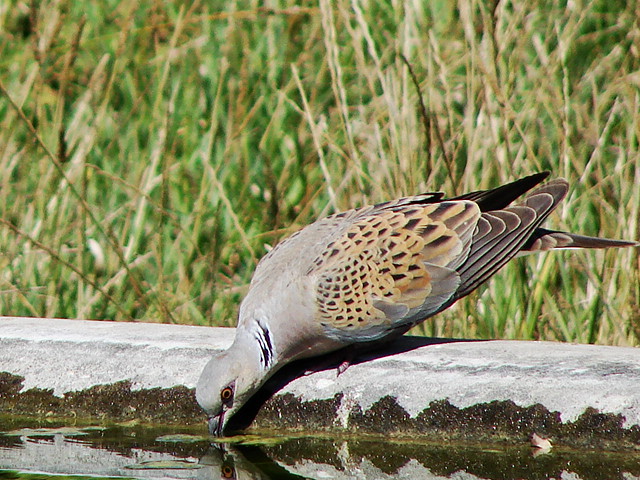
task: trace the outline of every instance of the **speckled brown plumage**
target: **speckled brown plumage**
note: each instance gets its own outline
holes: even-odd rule
[[[336,329],[353,330],[389,321],[395,314],[394,305],[403,306],[402,310],[419,307],[432,292],[434,279],[438,279],[440,267],[447,267],[461,254],[469,243],[472,231],[481,213],[477,205],[469,201],[458,201],[423,205],[387,206],[380,211],[374,211],[359,218],[349,227],[339,239],[329,245],[314,261],[315,268],[310,269],[309,275],[319,275],[316,292],[319,311],[319,321]]]

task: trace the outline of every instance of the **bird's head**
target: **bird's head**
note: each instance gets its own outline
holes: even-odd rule
[[[250,353],[242,355],[242,351],[235,343],[230,349],[212,357],[206,365],[201,375],[196,388],[196,398],[201,407],[205,410],[209,418],[208,422],[210,434],[220,437],[230,417],[240,409],[253,394],[257,391],[264,381],[264,374],[252,359]]]

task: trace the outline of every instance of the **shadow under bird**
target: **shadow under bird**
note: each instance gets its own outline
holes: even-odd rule
[[[297,232],[277,245],[258,263],[247,294],[240,307],[235,340],[229,349],[213,357],[204,368],[196,389],[196,399],[209,416],[209,430],[214,435],[221,436],[230,417],[282,366],[297,359],[321,355],[349,346],[393,339],[467,295],[491,277],[510,259],[523,254],[559,248],[599,248],[638,246],[636,242],[591,237],[544,229],[539,227],[566,195],[570,185],[563,179],[552,180],[530,192],[520,203],[512,204],[516,199],[542,182],[550,174],[544,171],[491,190],[473,192],[447,199],[440,193],[428,193],[346,211],[321,219]]]

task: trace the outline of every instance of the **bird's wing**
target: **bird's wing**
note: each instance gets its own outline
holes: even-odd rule
[[[459,288],[460,278],[456,270],[466,259],[470,250],[473,233],[480,216],[480,210],[475,202],[464,200],[438,202],[439,197],[417,196],[375,206],[361,211],[351,224],[314,259],[308,274],[316,277],[315,294],[318,310],[318,318],[329,335],[343,341],[367,341],[383,337],[395,330],[404,330],[417,321],[426,318],[442,308]]]
[[[539,226],[566,195],[568,185],[565,180],[557,179],[533,191],[519,205],[507,206],[504,196],[511,202],[543,179],[545,175],[537,175],[498,188],[448,200],[412,201],[421,197],[411,197],[362,211],[315,259],[311,271],[317,277],[315,294],[319,319],[327,333],[341,341],[368,341],[385,337],[393,332],[403,331],[437,313],[471,292],[497,272],[505,263],[521,251]]]
[[[483,211],[473,236],[472,245],[468,257],[458,270],[461,278],[461,285],[455,295],[454,299],[458,299],[467,295],[491,277],[508,261],[519,253],[539,226],[557,206],[565,196],[568,190],[568,183],[562,179],[555,179],[530,193],[524,200],[522,204],[491,211]],[[485,196],[484,201],[492,202],[489,191]]]

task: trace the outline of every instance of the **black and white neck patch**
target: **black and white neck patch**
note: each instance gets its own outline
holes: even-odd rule
[[[260,359],[264,369],[267,369],[271,367],[274,361],[275,352],[271,334],[266,323],[261,320],[256,320],[255,324],[257,327],[253,332],[260,349]]]

